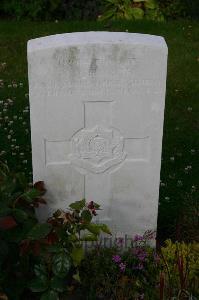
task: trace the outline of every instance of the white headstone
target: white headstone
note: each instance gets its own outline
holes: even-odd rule
[[[100,204],[103,210],[99,213],[99,221],[108,224],[113,232],[131,235],[144,232],[149,229],[156,229],[158,206],[162,142],[164,111],[167,61],[167,47],[163,37],[140,34],[116,32],[84,32],[55,35],[36,39],[28,41],[29,86],[30,102],[33,170],[34,181],[42,180],[46,183],[48,205],[38,211],[39,219],[45,219],[56,209],[66,209],[71,202],[83,199],[92,200]]]

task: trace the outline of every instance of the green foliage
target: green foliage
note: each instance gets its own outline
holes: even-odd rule
[[[105,2],[105,10],[103,14],[100,18],[100,20],[108,20],[110,19],[115,20],[119,19],[132,20],[137,20],[142,19],[144,18],[154,20],[161,21],[165,20],[159,9],[158,4],[155,0],[104,0]]]
[[[80,281],[78,268],[84,258],[83,242],[87,240],[83,237],[90,232],[97,240],[101,231],[110,234],[108,227],[104,224],[96,224],[92,223],[92,219],[100,208],[100,206],[94,202],[86,203],[85,199],[70,204],[68,211],[57,210],[54,214],[46,223],[38,223],[33,209],[40,204],[45,204],[43,197],[45,190],[43,182],[34,183],[34,187],[26,188],[27,184],[23,175],[19,174],[12,174],[4,163],[0,163],[0,199],[1,203],[0,212],[0,284],[1,289],[9,296],[9,299],[22,299],[27,286],[27,280],[30,279],[29,287],[32,292],[40,294],[42,299],[59,299],[59,294],[64,292],[70,285],[71,280]],[[30,270],[34,268],[34,277]]]
[[[20,254],[22,243],[32,231],[33,234],[35,226],[38,226],[34,211],[34,207],[38,207],[39,203],[44,202],[42,196],[44,192],[41,188],[44,184],[40,182],[36,184],[35,187],[31,187],[27,188],[27,183],[23,174],[12,174],[6,165],[0,162],[0,204],[1,202],[0,211],[0,242],[1,246],[0,255],[0,286],[8,295],[12,299],[19,299],[23,293],[26,286],[25,278],[29,278],[29,262],[26,258],[22,258]],[[39,234],[41,238],[46,236],[47,232],[42,229]],[[39,184],[41,190],[37,189]]]
[[[92,223],[92,217],[96,215],[96,210],[99,210],[100,206],[94,202],[86,203],[85,199],[70,204],[68,211],[57,210],[52,217],[48,219],[47,223],[40,224],[36,224],[28,235],[26,242],[29,244],[33,239],[39,246],[39,252],[35,254],[37,257],[34,269],[35,277],[30,283],[29,287],[33,293],[41,293],[41,299],[52,299],[59,299],[59,295],[65,292],[67,295],[67,290],[75,279],[76,283],[81,281],[79,274],[79,267],[85,255],[82,242],[88,241],[85,237],[88,232],[92,233],[96,240],[98,239],[101,232],[105,232],[111,234],[107,226],[103,224],[96,224]],[[27,253],[31,253],[31,249],[29,246]]]
[[[162,12],[167,19],[171,19],[188,18],[188,17],[195,18],[199,19],[199,11],[198,0],[158,0]]]
[[[198,272],[199,268],[198,251],[198,244],[173,243],[168,240],[165,246],[161,248],[158,252],[149,246],[150,235],[146,234],[143,236],[136,236],[132,241],[132,245],[128,250],[117,246],[114,248],[100,248],[98,247],[88,254],[86,258],[82,263],[80,270],[80,276],[82,273],[82,288],[84,295],[87,295],[87,299],[114,299],[118,300],[122,299],[171,300],[194,300],[198,299]]]
[[[183,242],[179,243],[179,242],[172,243],[171,240],[167,240],[164,247],[162,247],[160,255],[162,264],[164,269],[165,283],[165,290],[173,290],[173,293],[178,290],[179,292],[183,291],[190,296],[190,291],[195,293],[195,295],[199,296],[197,291],[198,285],[197,278],[199,278],[199,255],[198,257],[199,249],[199,243],[186,244]]]
[[[84,0],[86,1],[78,0],[33,0],[35,1],[27,0],[2,0],[0,4],[0,15],[6,17],[13,18],[17,20],[27,19],[34,20],[96,20],[101,14],[103,11],[103,18],[121,19],[122,18],[129,20],[136,19],[141,19],[146,15],[148,19],[157,20],[162,20],[163,18],[162,14],[167,18],[174,19],[187,17],[198,18],[199,16],[198,0],[105,0],[105,4],[100,0]],[[159,11],[157,3],[159,4],[160,9]],[[113,9],[114,5],[116,9]],[[111,4],[112,8],[110,8]]]
[[[79,0],[37,0],[33,1],[29,0],[12,0],[8,1],[6,0],[2,0],[0,7],[0,13],[5,15],[10,16],[18,20],[24,19],[39,20],[45,20],[68,19],[66,20],[73,19],[96,19],[98,15],[101,8],[101,0],[87,0],[83,1]]]

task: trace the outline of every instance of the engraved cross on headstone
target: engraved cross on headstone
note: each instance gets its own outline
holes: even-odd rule
[[[107,221],[108,219],[110,203],[112,197],[110,185],[111,174],[115,173],[123,163],[133,163],[137,161],[147,162],[149,158],[149,136],[139,137],[126,137],[118,128],[114,128],[112,122],[112,106],[114,105],[114,101],[91,101],[83,103],[84,127],[79,130],[72,136],[70,140],[54,141],[45,140],[46,165],[72,165],[78,172],[84,176],[84,196],[87,200],[99,202],[101,192],[103,189],[103,220]]]

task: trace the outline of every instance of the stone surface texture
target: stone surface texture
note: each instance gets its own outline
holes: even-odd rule
[[[83,32],[62,34],[35,39],[28,42],[28,63],[33,170],[34,182],[41,180],[45,182],[48,191],[46,197],[48,201],[48,205],[38,209],[37,213],[40,220],[44,220],[56,209],[66,209],[71,202],[85,198],[89,201],[93,200],[101,205],[102,209],[99,214],[98,221],[106,223],[118,235],[125,235],[141,234],[149,229],[156,230],[157,221],[163,126],[166,80],[167,56],[167,47],[163,37],[141,34],[114,32]]]

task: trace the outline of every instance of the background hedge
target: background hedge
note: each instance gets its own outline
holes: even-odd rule
[[[17,20],[25,19],[34,20],[57,20],[55,19],[64,20],[96,20],[98,16],[102,13],[104,9],[104,5],[103,0],[36,0],[1,0],[0,7],[0,18],[9,18]],[[199,9],[198,0],[158,0],[161,10],[164,15],[167,19],[173,19],[186,18],[199,19]]]

